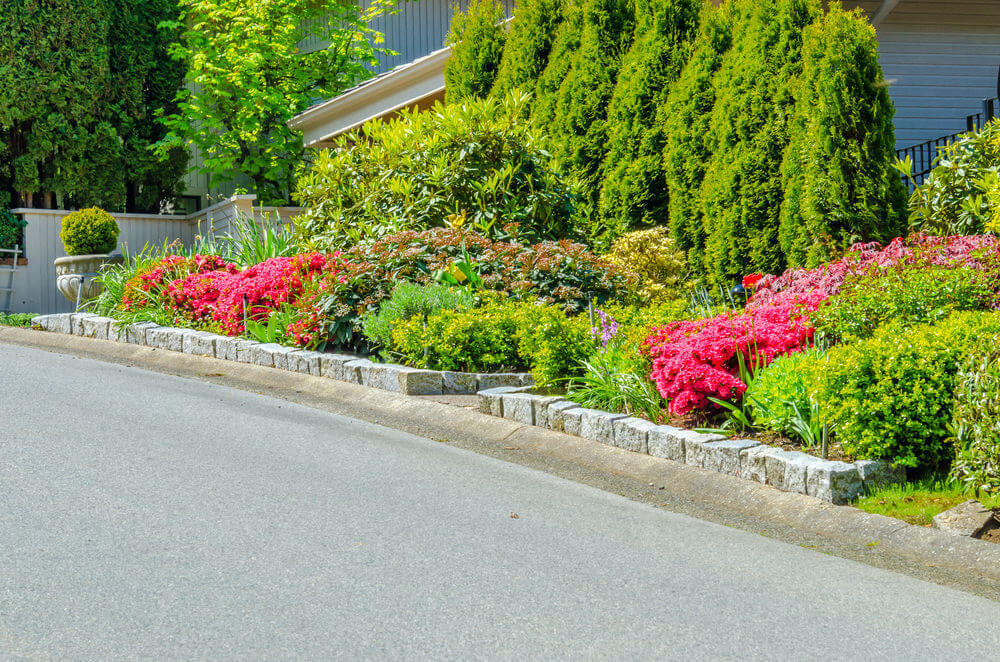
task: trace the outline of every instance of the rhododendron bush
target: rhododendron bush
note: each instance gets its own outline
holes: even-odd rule
[[[760,306],[741,313],[731,312],[700,320],[675,322],[656,329],[646,342],[652,361],[652,377],[661,395],[669,401],[671,414],[681,415],[710,406],[709,397],[732,401],[742,395],[747,386],[740,378],[740,355],[747,366],[762,367],[779,356],[800,350],[811,342],[814,332],[806,316],[827,297],[823,292],[799,295],[795,300],[776,305]]]
[[[305,253],[292,257],[274,257],[242,270],[216,256],[195,256],[188,258],[172,255],[164,258],[133,278],[134,282],[122,302],[123,310],[132,310],[150,306],[165,306],[181,319],[235,336],[245,333],[244,320],[266,321],[277,309],[291,308],[292,318],[285,330],[289,339],[297,346],[316,346],[325,339],[323,326],[327,321],[317,308],[317,300],[345,282],[348,265],[338,254]]]

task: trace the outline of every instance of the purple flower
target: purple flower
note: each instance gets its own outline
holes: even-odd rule
[[[597,310],[600,320],[600,328],[596,327],[592,327],[591,332],[595,340],[600,337],[602,351],[606,351],[609,342],[616,337],[619,331],[620,325],[612,316],[607,314],[602,310]]]

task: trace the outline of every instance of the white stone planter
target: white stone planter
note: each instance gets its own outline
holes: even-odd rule
[[[54,262],[56,273],[56,285],[58,290],[69,300],[73,302],[83,302],[99,295],[102,290],[102,285],[91,277],[84,274],[94,274],[100,272],[104,265],[118,263],[123,259],[119,256],[112,257],[108,254],[90,254],[57,258]],[[81,292],[81,283],[83,288]]]

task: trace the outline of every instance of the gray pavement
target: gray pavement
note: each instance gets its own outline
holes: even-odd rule
[[[826,659],[955,660],[1000,658],[995,631],[998,603],[930,583],[641,504],[593,488],[419,437],[232,388],[0,343],[0,659]]]

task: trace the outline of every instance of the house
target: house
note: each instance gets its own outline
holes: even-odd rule
[[[862,7],[877,30],[881,46],[880,60],[896,109],[896,140],[900,156],[912,155],[917,173],[928,170],[937,146],[983,121],[984,100],[998,97],[1000,58],[1000,0],[870,0],[841,3],[846,7]],[[444,97],[444,68],[450,54],[449,49],[441,48],[452,11],[440,0],[420,0],[409,4],[384,27],[388,47],[401,50],[397,43],[405,43],[409,60],[329,100],[317,104],[292,119],[289,126],[302,131],[307,147],[327,147],[332,139],[370,120],[390,116],[404,108],[422,108]]]

